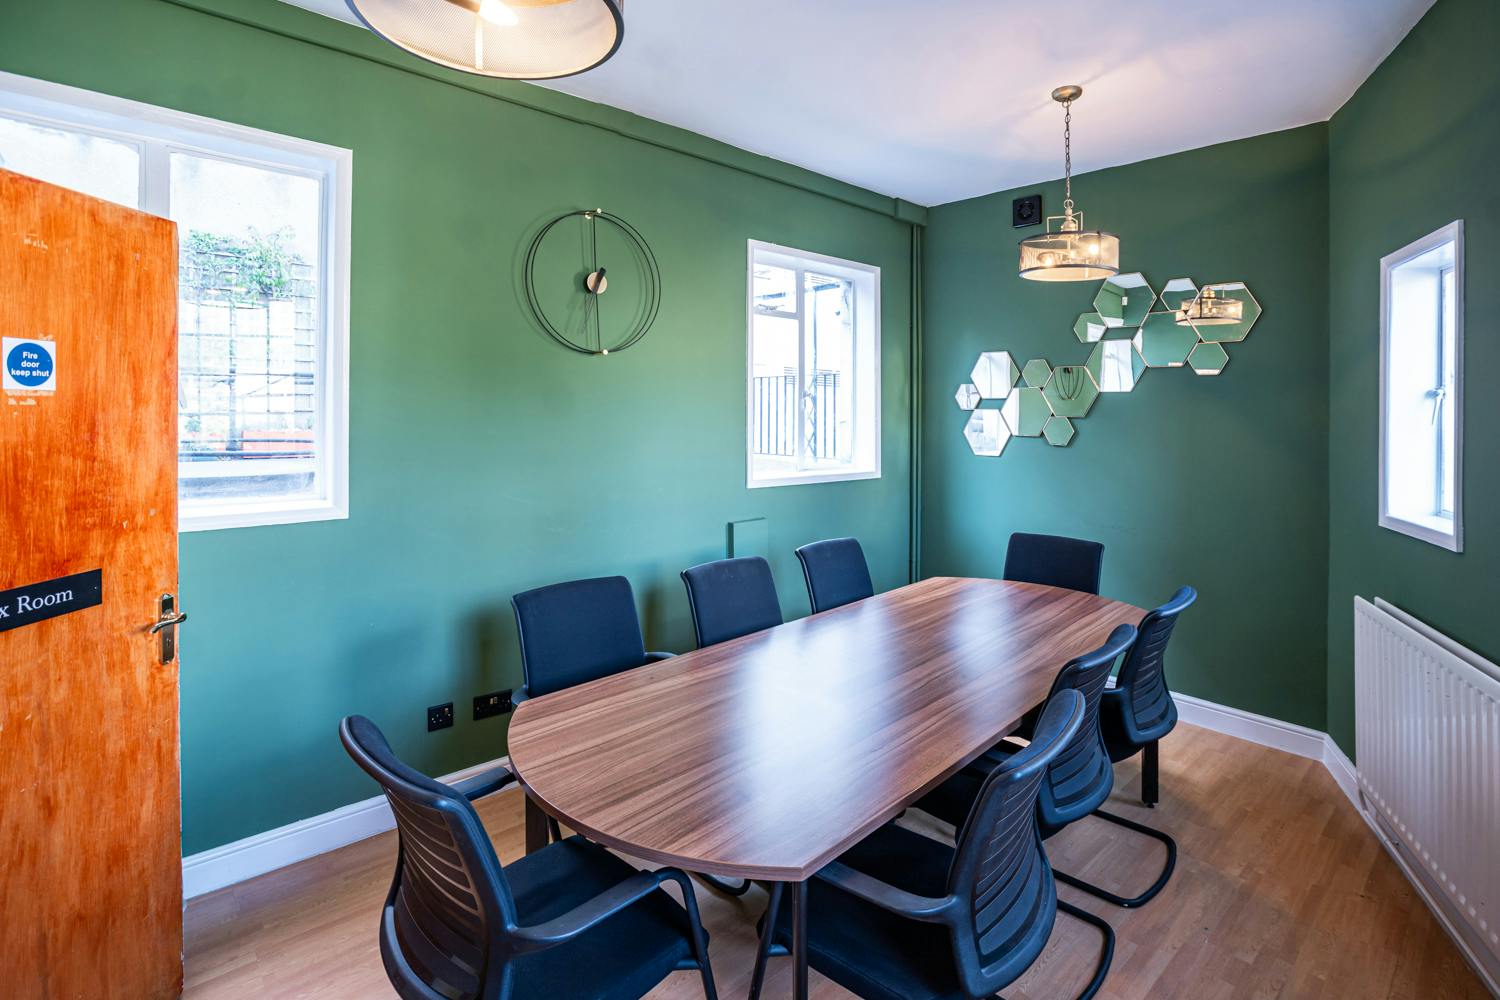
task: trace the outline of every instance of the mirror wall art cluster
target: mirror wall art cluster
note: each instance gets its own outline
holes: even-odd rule
[[[959,386],[954,398],[961,409],[970,413],[963,432],[974,455],[999,457],[1012,437],[1041,438],[1056,448],[1070,444],[1076,431],[1075,422],[1086,417],[1102,393],[1131,393],[1149,369],[1187,367],[1202,377],[1219,375],[1229,363],[1228,345],[1243,342],[1263,311],[1244,282],[1231,281],[1198,286],[1191,278],[1172,278],[1157,294],[1141,272],[1113,276],[1102,283],[1089,311],[1078,316],[1072,330],[1080,344],[1090,348],[1086,363],[1055,366],[1043,358],[1021,361],[1007,350],[980,353],[967,381]]]

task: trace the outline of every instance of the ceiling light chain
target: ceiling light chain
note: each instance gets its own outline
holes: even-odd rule
[[[1067,281],[1093,280],[1118,274],[1119,240],[1114,234],[1085,229],[1083,213],[1077,209],[1071,194],[1071,104],[1082,95],[1082,88],[1074,84],[1056,88],[1050,96],[1064,108],[1064,215],[1046,218],[1046,232],[1020,241],[1019,276],[1032,280]]]
[[[1074,213],[1074,203],[1071,197],[1071,108],[1072,98],[1068,98],[1062,101],[1065,112],[1064,122],[1065,128],[1065,191],[1064,212],[1070,221]]]

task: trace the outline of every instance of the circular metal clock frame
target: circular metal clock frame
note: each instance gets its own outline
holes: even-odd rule
[[[554,218],[539,231],[529,247],[525,262],[525,292],[528,306],[539,325],[557,343],[575,352],[588,355],[603,356],[622,351],[638,343],[652,326],[660,308],[660,272],[655,256],[638,230],[625,220],[601,209],[573,211]],[[570,337],[548,317],[540,301],[536,286],[536,269],[538,253],[548,235],[564,221],[582,216],[590,225],[590,251],[591,269],[582,282],[580,292],[588,297],[584,325],[585,335],[591,323],[596,347],[580,343]],[[600,314],[600,302],[608,287],[607,268],[600,266],[597,247],[597,227],[602,223],[614,227],[640,256],[644,264],[644,305],[637,320],[614,346],[604,345]]]

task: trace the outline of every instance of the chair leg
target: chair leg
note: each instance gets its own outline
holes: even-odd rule
[[[1153,741],[1144,745],[1142,762],[1141,795],[1142,801],[1146,806],[1154,808],[1159,803],[1159,741]]]
[[[728,880],[715,875],[695,872],[694,875],[708,886],[731,897],[740,897],[747,893],[752,884],[750,880]]]
[[[690,879],[678,873],[670,877],[680,886],[683,897],[683,901],[689,918],[693,949],[702,977],[705,1000],[718,1000],[708,953],[706,938],[697,903],[695,890]]]
[[[1101,918],[1085,910],[1059,899],[1057,905],[1059,910],[1099,929],[1104,939],[1102,953],[1093,976],[1088,985],[1076,1000],[1090,1000],[1098,993],[1106,978],[1111,965],[1115,946],[1115,934],[1110,924]]]
[[[1100,809],[1092,815],[1159,841],[1165,845],[1167,852],[1167,860],[1160,875],[1146,891],[1134,897],[1123,897],[1083,880],[1054,869],[1056,880],[1123,908],[1134,908],[1142,906],[1153,898],[1167,885],[1175,868],[1177,849],[1174,839],[1165,833]]]
[[[768,906],[762,919],[762,929],[749,991],[749,1000],[758,1000],[761,990],[766,967],[772,948],[784,884],[780,882],[773,882],[770,886]]]

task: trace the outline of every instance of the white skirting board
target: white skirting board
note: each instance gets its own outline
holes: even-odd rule
[[[183,858],[184,896],[189,899],[301,861],[392,829],[395,823],[384,796],[375,797]],[[1325,733],[1174,692],[1181,719],[1187,723],[1308,758],[1322,760],[1351,801],[1359,807],[1353,766]],[[508,762],[505,757],[437,779],[449,784]]]
[[[183,859],[184,897],[190,899],[327,852],[394,828],[394,820],[384,796],[378,796]],[[1327,733],[1174,692],[1181,721],[1253,743],[1320,761],[1359,814],[1364,818],[1476,973],[1498,997],[1500,986],[1489,976],[1470,945],[1390,843],[1360,802],[1354,765]],[[462,780],[509,761],[504,757],[437,779],[446,783]]]
[[[1481,956],[1481,948],[1468,939],[1465,928],[1447,912],[1444,905],[1402,855],[1397,842],[1382,830],[1373,813],[1365,808],[1359,790],[1355,766],[1329,734],[1174,692],[1181,721],[1258,744],[1320,761],[1356,811],[1363,819],[1461,953],[1467,963],[1493,995],[1500,997],[1500,983]]]
[[[384,794],[183,858],[184,898],[188,899],[220,889],[365,839],[394,828],[394,817]],[[467,779],[497,766],[508,765],[508,758],[503,758],[476,765],[436,779],[448,784]]]

